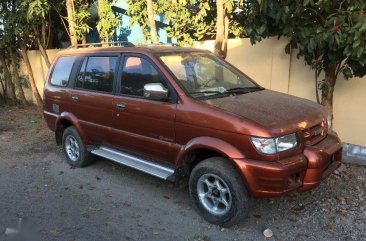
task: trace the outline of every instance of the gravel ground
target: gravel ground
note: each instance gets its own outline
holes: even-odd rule
[[[230,240],[275,240],[279,241],[294,240],[321,240],[366,240],[366,167],[343,165],[336,173],[332,175],[315,190],[302,194],[295,192],[280,198],[268,199],[255,199],[249,218],[240,224],[229,229],[223,228],[207,223],[194,211],[187,188],[177,188],[173,185],[137,171],[100,159],[92,166],[80,169],[71,168],[66,164],[60,147],[55,144],[53,132],[49,131],[37,110],[31,107],[25,108],[0,108],[0,240],[9,240],[14,236],[5,234],[22,223],[20,230],[28,237],[24,241],[36,240],[95,241],[108,240],[193,240],[197,241]],[[265,238],[262,233],[263,226],[269,226],[275,235],[271,238]]]

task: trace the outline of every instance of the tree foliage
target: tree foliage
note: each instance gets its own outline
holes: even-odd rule
[[[319,84],[322,95],[322,104],[327,107],[331,118],[332,116],[333,92],[337,77],[341,73],[347,78],[364,76],[366,72],[366,2],[361,0],[255,0],[245,1],[243,11],[245,30],[253,43],[259,42],[264,38],[275,35],[289,38],[289,43],[286,48],[286,52],[289,53],[291,49],[297,49],[299,58],[303,58],[306,64],[311,66],[316,72],[317,77],[321,72],[325,72],[325,79]]]
[[[91,15],[88,10],[89,5],[87,4],[78,4],[76,7],[75,14],[74,19],[75,17],[75,31],[77,39],[77,40],[82,41],[86,34],[89,33],[90,29],[91,29],[87,22]]]
[[[146,44],[148,38],[150,38],[150,34],[148,30],[147,29],[148,25],[148,21],[147,4],[146,0],[127,0],[128,8],[126,13],[130,16],[130,20],[129,25],[132,26],[136,24],[140,26],[142,32],[143,38],[143,42]]]
[[[246,30],[251,39],[252,43],[258,42],[263,38],[273,35],[287,36],[291,41],[287,47],[287,52],[292,48],[299,48],[299,56],[304,57],[307,64],[325,70],[331,65],[336,64],[343,73],[346,78],[350,78],[354,76],[360,76],[366,75],[364,67],[366,63],[366,5],[365,1],[359,0],[344,0],[340,1],[310,0],[283,1],[267,0],[261,0],[247,5],[246,13],[248,17],[246,23],[247,27]]]
[[[216,34],[216,22],[217,14],[216,1],[214,0],[205,1],[195,0],[157,0],[155,3],[156,14],[163,14],[164,22],[168,25],[165,28],[169,37],[177,39],[179,45],[186,46],[190,46],[195,41],[215,38]],[[127,12],[130,17],[130,27],[136,23],[140,25],[145,36],[150,37],[146,28],[150,27],[146,24],[148,23],[146,7],[146,0],[127,0],[128,8]],[[227,0],[225,3],[225,11],[229,18],[229,34],[232,36],[242,36],[243,32],[243,28],[240,24],[239,20],[241,16],[238,12],[234,12],[239,6],[241,1],[231,0]]]
[[[99,33],[99,36],[102,42],[108,42],[110,38],[111,39],[112,39],[115,33],[116,29],[121,23],[121,19],[114,14],[111,3],[107,0],[98,0],[98,11],[99,19],[97,25],[97,29]]]

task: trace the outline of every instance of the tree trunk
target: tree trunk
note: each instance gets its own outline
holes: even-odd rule
[[[74,4],[73,0],[66,0],[67,11],[69,27],[70,39],[71,45],[72,47],[76,47],[77,43],[76,33],[75,28],[76,25],[75,24],[74,15],[75,17],[74,8]]]
[[[229,34],[229,22],[230,22],[229,18],[227,14],[225,14],[224,22],[225,30],[223,46],[223,59],[226,59],[227,55],[228,38]]]
[[[47,48],[47,39],[46,34],[47,36],[46,31],[47,31],[46,24],[44,19],[42,19],[41,24],[41,38],[42,46],[46,46],[44,47]]]
[[[35,36],[40,52],[45,62],[48,69],[49,69],[51,64],[49,59],[48,56],[48,55],[43,45],[42,46],[42,41],[39,36]],[[37,30],[35,26],[33,24],[32,26],[34,33],[37,33]]]
[[[214,53],[221,58],[225,59],[226,57],[226,55],[224,49],[225,29],[225,17],[224,0],[218,0],[216,1],[217,9],[216,29],[216,31],[215,48]]]
[[[51,65],[48,55],[46,51],[41,43],[40,39],[38,38],[37,37],[38,46],[41,54],[45,62],[48,69],[49,69]]]
[[[330,122],[330,128],[334,127],[333,126],[333,97],[334,89],[337,77],[336,72],[336,65],[332,65],[332,66],[325,70],[325,85],[323,88],[322,94],[323,92],[321,104],[325,107],[328,113],[328,119]]]
[[[48,29],[47,46],[46,44],[48,50],[49,49],[53,49],[54,47],[54,31],[52,31],[52,26],[53,28],[52,23],[51,16],[49,13]]]
[[[104,17],[103,15],[102,8],[103,10],[103,5],[105,0],[98,0],[98,15],[99,19],[102,19]],[[104,47],[108,46],[109,45],[104,43],[108,42],[108,38],[107,40],[104,36],[103,38],[99,32],[100,42],[101,42],[103,47]]]
[[[36,85],[34,77],[32,68],[27,54],[27,47],[24,43],[21,47],[21,54],[26,66],[28,74],[28,78],[31,86],[33,97],[34,97],[36,101],[36,105],[39,107],[42,107],[43,105],[43,101],[40,95]]]
[[[147,40],[145,32],[145,29],[141,26],[143,25],[139,23],[140,29],[141,29],[143,44],[146,45],[147,44]]]
[[[5,83],[6,95],[9,99],[14,100],[16,99],[15,90],[14,86],[12,82],[11,75],[4,57],[4,53],[2,52],[0,52],[0,65],[3,66],[4,78]]]
[[[7,99],[6,90],[5,85],[1,76],[0,77],[0,85],[2,89],[2,91],[0,91],[0,97],[1,95],[2,102],[6,103]]]
[[[155,20],[155,13],[152,0],[147,0],[147,9],[149,24],[150,28],[151,40],[153,44],[158,44],[159,41],[158,41],[156,25]]]
[[[84,34],[82,40],[82,44],[85,44],[83,45],[87,44],[87,36],[88,35]]]
[[[4,87],[1,76],[0,77],[0,87],[2,87],[1,91],[0,92],[0,105],[6,102],[6,98],[4,96],[5,90],[4,92]]]
[[[17,67],[18,59],[12,48],[8,47],[8,51],[10,56],[12,72],[13,80],[15,85],[16,95],[18,100],[24,105],[28,104],[27,100],[26,100],[19,75],[19,71]]]

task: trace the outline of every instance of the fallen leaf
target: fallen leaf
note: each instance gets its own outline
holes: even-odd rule
[[[130,207],[132,205],[126,202],[125,201],[122,205],[124,206],[122,207]]]
[[[100,208],[90,207],[87,209],[91,212],[97,212],[103,210]]]
[[[253,216],[256,218],[261,218],[261,214],[254,214]]]
[[[293,208],[294,211],[300,211],[304,209],[306,207],[303,205],[296,207]]]
[[[335,228],[335,224],[327,224],[323,227],[326,228],[324,229],[331,230]]]
[[[61,232],[57,229],[54,229],[49,232],[54,235],[59,235],[60,233]]]

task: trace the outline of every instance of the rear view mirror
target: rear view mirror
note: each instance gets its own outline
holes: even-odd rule
[[[167,89],[160,83],[150,83],[145,85],[144,86],[144,93],[143,93],[145,98],[155,100],[163,100],[168,98],[168,89]]]

